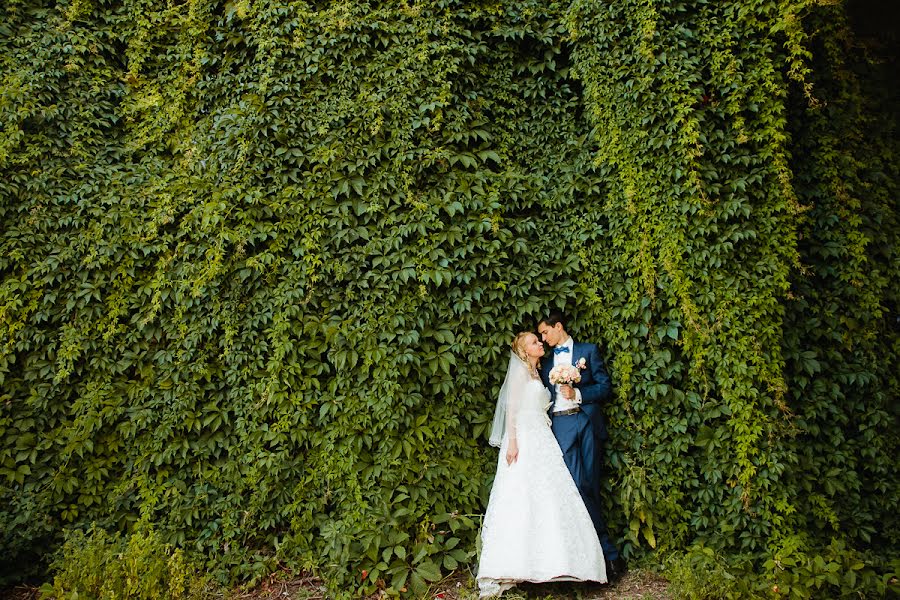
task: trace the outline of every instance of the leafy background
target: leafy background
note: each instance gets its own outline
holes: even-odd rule
[[[898,278],[896,41],[842,2],[789,1],[349,2],[167,0],[9,0],[0,10],[0,482],[3,576],[8,583],[39,574],[66,531],[152,531],[151,539],[180,547],[222,582],[253,581],[280,564],[320,571],[337,591],[419,593],[444,573],[475,564],[476,538],[496,458],[484,439],[512,335],[555,306],[570,312],[574,337],[602,343],[616,390],[606,410],[612,433],[604,482],[610,523],[627,557],[664,562],[681,580],[701,585],[699,572],[731,574],[719,584],[735,595],[822,591],[884,594],[897,567]]]

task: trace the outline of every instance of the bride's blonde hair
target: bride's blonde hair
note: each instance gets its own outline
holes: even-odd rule
[[[528,359],[527,353],[525,351],[525,340],[527,336],[535,334],[533,332],[525,331],[526,332],[521,332],[516,335],[512,343],[512,350],[518,357],[527,363]]]

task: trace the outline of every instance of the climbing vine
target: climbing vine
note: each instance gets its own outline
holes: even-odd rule
[[[860,43],[842,3],[655,1],[540,3],[72,0],[13,0],[0,9],[0,516],[6,579],[41,569],[66,530],[128,532],[141,522],[158,542],[179,546],[223,582],[253,580],[282,564],[324,573],[333,592],[422,594],[429,584],[476,561],[476,538],[497,455],[484,442],[510,337],[554,306],[569,311],[576,337],[599,341],[608,357],[616,395],[606,408],[611,427],[605,486],[611,527],[630,559],[653,554],[683,574],[695,565],[741,574],[731,594],[832,589],[884,593],[897,559],[896,414],[898,335],[896,86],[877,47]]]

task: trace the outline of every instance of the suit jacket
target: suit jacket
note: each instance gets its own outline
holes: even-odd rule
[[[581,371],[581,381],[572,387],[581,391],[582,400],[581,407],[592,423],[594,436],[599,440],[604,441],[609,438],[602,408],[611,394],[611,382],[597,344],[573,342],[572,364],[576,364],[583,357],[586,362],[586,368]],[[540,374],[544,385],[550,389],[552,403],[556,401],[556,386],[549,383],[549,373],[553,366],[553,355],[543,359]]]

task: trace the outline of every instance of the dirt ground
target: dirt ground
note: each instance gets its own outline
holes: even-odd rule
[[[671,600],[668,590],[668,583],[659,576],[647,571],[631,571],[613,585],[564,583],[546,584],[524,584],[505,593],[500,600]],[[236,589],[211,596],[227,600],[329,600],[326,589],[320,580],[314,576],[290,574],[283,571],[274,573],[257,585],[248,589]],[[453,575],[435,584],[424,598],[431,600],[477,600],[478,596],[474,581],[468,573]],[[36,587],[22,587],[0,590],[0,600],[39,600],[40,595]],[[364,600],[379,600],[388,596],[374,595]]]
[[[585,584],[565,583],[543,584],[524,584],[505,593],[500,600],[671,600],[666,580],[648,571],[631,571],[614,584]],[[254,588],[228,595],[228,600],[328,600],[327,592],[319,579],[312,577],[288,577],[276,573]],[[434,585],[425,598],[429,600],[477,600],[478,596],[474,581],[468,573],[457,573]],[[373,595],[364,600],[379,600],[387,595]]]
[[[0,588],[0,599],[5,600],[38,600],[40,596],[38,589],[34,587],[20,586],[21,587],[7,588]]]

